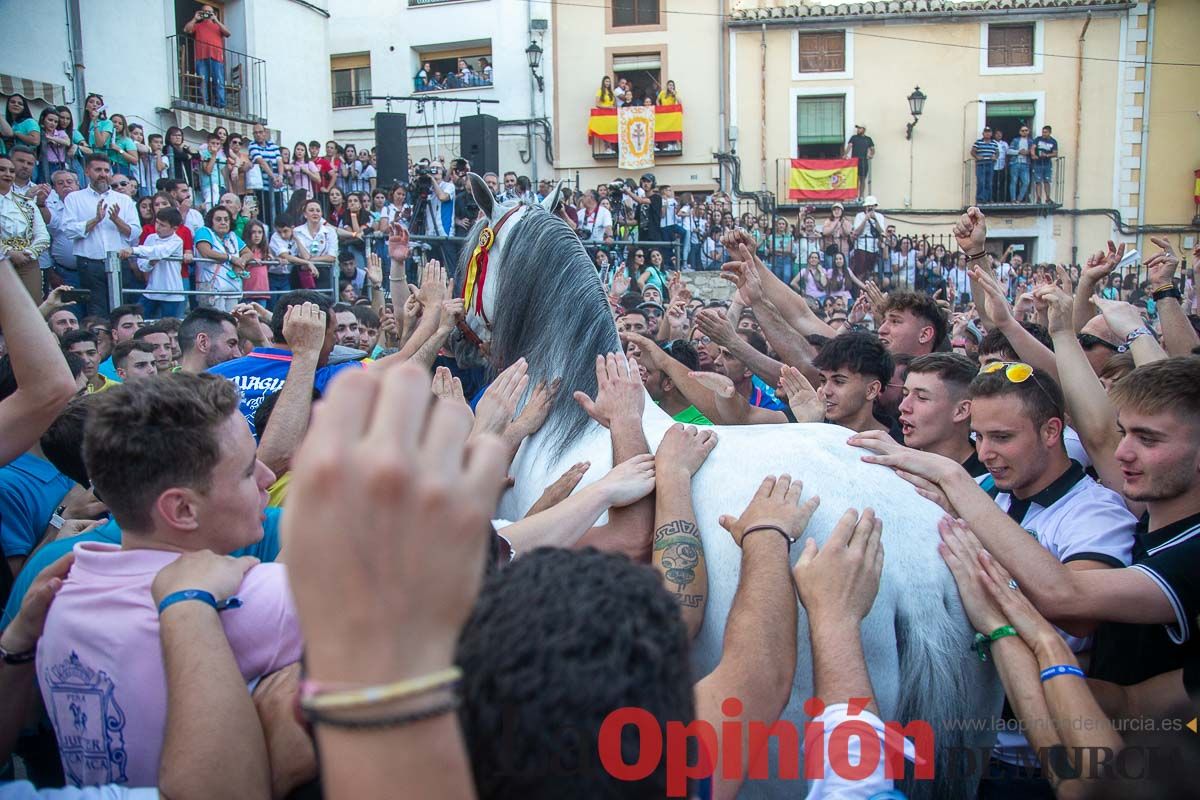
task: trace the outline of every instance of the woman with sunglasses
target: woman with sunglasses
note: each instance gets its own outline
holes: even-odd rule
[[[192,162],[199,154],[185,142],[182,129],[177,126],[172,126],[167,129],[164,150],[168,163],[168,175],[173,179],[186,182],[189,187],[195,188],[199,185],[199,181],[192,168]]]
[[[225,170],[227,191],[243,196],[246,192],[246,175],[251,166],[248,155],[242,150],[243,140],[240,134],[235,133],[228,136],[223,147],[226,157],[226,163]]]

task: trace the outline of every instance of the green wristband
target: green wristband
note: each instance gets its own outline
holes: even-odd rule
[[[985,662],[989,660],[990,651],[992,643],[1002,638],[1010,636],[1018,636],[1017,631],[1010,625],[1005,625],[996,629],[989,635],[985,635],[981,633],[976,633],[972,649],[978,656],[980,660]]]

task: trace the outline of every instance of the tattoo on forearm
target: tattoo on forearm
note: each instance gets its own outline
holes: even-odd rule
[[[683,519],[671,521],[655,530],[653,550],[663,552],[659,559],[668,582],[675,585],[674,593],[681,604],[692,607],[697,607],[703,599],[703,594],[684,595],[682,591],[695,581],[697,567],[703,560],[703,550],[698,534],[698,529],[695,523]]]

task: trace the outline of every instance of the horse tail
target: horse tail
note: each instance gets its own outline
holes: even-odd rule
[[[895,620],[899,662],[900,689],[896,718],[904,725],[914,721],[925,721],[933,729],[935,748],[934,779],[915,780],[912,764],[907,766],[906,780],[897,782],[908,798],[956,800],[975,796],[979,779],[987,764],[987,757],[981,750],[989,750],[995,734],[989,726],[990,716],[977,721],[970,716],[972,709],[999,710],[999,693],[996,675],[990,664],[983,670],[977,657],[969,649],[963,632],[969,629],[955,598],[946,598],[933,609],[928,608],[929,595],[925,595],[900,602]],[[982,705],[977,701],[979,697],[990,698]]]

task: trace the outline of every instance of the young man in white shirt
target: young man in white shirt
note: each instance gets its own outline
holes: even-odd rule
[[[857,213],[853,222],[854,251],[851,258],[851,271],[862,280],[874,274],[879,266],[879,258],[885,247],[884,238],[887,225],[885,217],[877,211],[878,201],[873,195],[864,198],[864,210]]]
[[[611,212],[600,204],[599,193],[595,190],[587,190],[581,193],[582,205],[578,217],[578,229],[584,242],[602,243],[606,236],[611,236],[613,224]]]
[[[94,153],[86,158],[85,172],[89,185],[67,196],[64,202],[66,218],[64,228],[75,243],[74,250],[82,288],[91,291],[85,315],[107,315],[110,308],[105,261],[108,252],[126,249],[136,243],[141,227],[136,207],[131,198],[110,188],[112,174],[111,163],[106,155]]]

